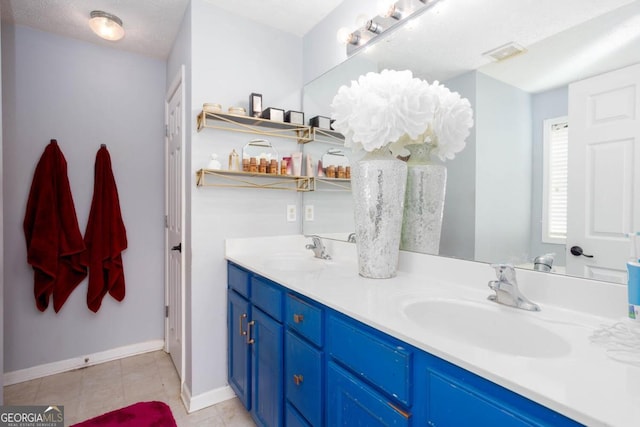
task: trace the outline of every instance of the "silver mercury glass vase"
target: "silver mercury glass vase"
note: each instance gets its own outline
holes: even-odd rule
[[[406,163],[394,158],[386,147],[366,154],[363,158],[355,162],[352,168],[352,191],[354,203],[355,228],[359,275],[364,277],[380,279],[394,277],[397,271],[407,170]]]
[[[424,144],[413,144],[405,147],[412,153],[407,163],[408,168],[401,241],[401,249],[416,252],[430,254],[439,254],[439,250],[442,226],[447,174],[446,166],[439,164],[435,164],[430,161],[430,148]]]

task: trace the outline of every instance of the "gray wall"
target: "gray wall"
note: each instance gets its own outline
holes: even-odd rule
[[[556,253],[554,264],[562,266],[566,264],[565,245],[543,243],[541,239],[542,235],[543,159],[543,120],[568,115],[568,86],[532,95],[532,101],[533,169],[531,239],[531,247],[530,252],[532,257],[546,253]]]
[[[2,27],[2,57],[4,157],[3,161],[4,189],[4,237],[5,327],[4,368],[7,372],[151,340],[162,340],[164,336],[163,314],[164,290],[163,258],[163,183],[164,131],[163,95],[165,86],[165,62],[22,27],[6,25]],[[129,246],[123,255],[127,290],[126,298],[120,304],[107,295],[97,315],[86,307],[86,280],[79,285],[57,315],[50,306],[43,314],[36,309],[33,294],[33,273],[26,260],[26,249],[22,226],[27,198],[35,167],[50,138],[57,138],[68,163],[68,173],[81,231],[85,229],[92,196],[95,155],[101,143],[106,143],[111,154]]]
[[[476,136],[476,223],[475,260],[489,262],[506,262],[517,263],[529,257],[532,171],[531,144],[531,96],[526,92],[498,81],[481,73],[477,73]]]
[[[447,168],[447,182],[440,248],[440,255],[466,259],[474,259],[475,237],[476,190],[477,110],[477,85],[476,72],[469,72],[442,83],[452,91],[456,91],[469,100],[474,112],[474,125],[466,142],[464,150],[457,154],[455,158],[444,163]]]

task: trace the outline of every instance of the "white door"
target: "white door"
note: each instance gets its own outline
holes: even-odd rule
[[[577,82],[569,86],[569,156],[567,250],[567,273],[602,280],[626,283],[626,261],[629,256],[629,242],[625,234],[640,229],[640,63],[625,68]],[[585,255],[576,255],[571,253],[571,247],[579,247]]]
[[[184,211],[183,190],[183,153],[184,131],[183,127],[184,107],[184,66],[169,90],[165,104],[166,146],[165,161],[165,199],[166,231],[165,246],[167,250],[165,262],[166,302],[165,351],[169,352],[180,378],[184,378],[184,337],[183,306],[184,296],[183,285],[184,281],[182,268],[184,256],[182,248],[183,236],[183,215]]]

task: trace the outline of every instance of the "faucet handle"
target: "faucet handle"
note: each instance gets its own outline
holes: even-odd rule
[[[511,283],[515,283],[516,279],[515,269],[513,264],[501,263],[495,263],[490,266],[495,269],[497,278],[501,281],[506,281]]]

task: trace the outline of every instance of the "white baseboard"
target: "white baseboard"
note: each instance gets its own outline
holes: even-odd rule
[[[4,373],[4,386],[31,380],[76,369],[90,366],[127,357],[158,350],[164,349],[164,340],[154,340],[116,348],[96,353],[45,364],[10,372]]]
[[[237,397],[230,386],[225,386],[194,396],[193,397],[186,383],[183,383],[181,394],[181,398],[186,408],[188,413],[191,413],[230,399]]]

